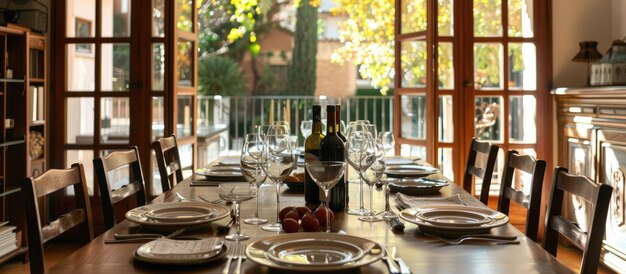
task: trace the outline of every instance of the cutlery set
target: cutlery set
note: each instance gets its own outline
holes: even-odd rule
[[[410,270],[402,258],[398,257],[396,251],[396,247],[394,246],[390,251],[388,247],[385,248],[385,254],[383,258],[387,264],[391,274],[410,274],[411,272]]]
[[[490,243],[497,244],[519,244],[520,242],[515,235],[503,235],[505,236],[500,235],[482,234],[472,234],[464,235],[460,237],[453,239],[444,238],[430,233],[424,233],[424,235],[434,238],[440,241],[450,245],[457,245],[462,243],[466,241],[486,241]]]
[[[238,243],[232,244],[228,247],[230,248],[226,257],[227,258],[227,262],[222,272],[222,274],[229,274],[230,270],[230,266],[233,261],[233,260],[237,260],[237,263],[234,270],[233,274],[240,274],[241,272],[241,266],[242,260],[245,260],[246,258],[245,252],[245,248],[242,244],[237,242]]]

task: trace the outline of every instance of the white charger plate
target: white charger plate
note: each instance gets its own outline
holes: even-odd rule
[[[278,243],[269,248],[267,254],[268,258],[279,264],[290,265],[340,265],[349,263],[360,259],[363,255],[363,249],[349,242],[338,240],[328,240],[311,238],[300,239]]]
[[[129,210],[125,215],[126,219],[132,222],[140,224],[144,226],[163,229],[165,228],[170,229],[175,229],[183,227],[202,225],[224,218],[230,215],[230,208],[217,204],[212,204],[204,202],[189,201],[187,202],[173,202],[149,204]],[[214,210],[214,214],[207,218],[193,220],[165,221],[151,219],[146,217],[146,213],[157,210],[180,209],[186,207],[193,208],[202,207],[210,210]]]
[[[220,238],[210,239],[212,238],[202,239],[205,240],[216,240],[216,248],[207,250],[204,252],[191,253],[171,254],[155,254],[152,250],[155,246],[158,240],[155,240],[144,244],[137,249],[133,254],[134,258],[140,261],[157,264],[180,265],[189,265],[205,263],[221,259],[227,255],[227,247]]]
[[[479,226],[488,223],[492,221],[491,217],[484,214],[472,211],[457,210],[439,209],[433,209],[421,211],[416,214],[416,218],[429,223],[437,225],[446,226],[451,226],[466,227]]]
[[[214,215],[216,210],[213,208],[208,208],[204,206],[200,207],[187,205],[180,207],[175,207],[161,208],[146,212],[144,216],[149,219],[158,221],[167,222],[195,221],[208,218]]]
[[[399,216],[406,221],[412,223],[417,224],[420,229],[424,232],[430,232],[442,235],[458,235],[471,234],[486,233],[492,228],[503,226],[509,222],[509,217],[501,212],[495,211],[488,208],[451,205],[432,205],[434,206],[413,207],[401,211]],[[460,226],[440,225],[427,222],[416,217],[419,212],[432,209],[466,211],[484,214],[492,219],[490,222],[474,226]]]
[[[449,185],[449,183],[445,181],[433,180],[424,180],[421,178],[406,178],[402,179],[396,179],[392,180],[388,179],[389,182],[388,185],[391,192],[398,192],[406,194],[425,194],[436,193],[442,188]]]
[[[400,165],[396,166],[390,166],[385,170],[385,174],[389,177],[401,178],[404,177],[423,177],[437,173],[439,170],[433,167],[416,165]]]
[[[283,234],[258,240],[249,244],[246,249],[246,255],[251,261],[261,265],[276,269],[286,270],[292,273],[299,271],[309,272],[312,271],[322,272],[327,271],[344,271],[368,265],[381,259],[384,252],[381,245],[368,239],[353,236],[330,233],[311,233],[306,232],[300,233]],[[343,264],[335,265],[290,265],[278,263],[267,257],[268,250],[274,245],[302,239],[312,239],[320,241],[340,241],[349,243],[355,245],[363,250],[363,256],[358,260]]]

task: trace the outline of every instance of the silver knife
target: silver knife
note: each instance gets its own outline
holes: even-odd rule
[[[403,274],[411,274],[411,271],[403,260],[402,258],[396,256],[396,246],[392,247],[392,251],[391,256],[394,261],[397,261],[398,265],[399,263],[400,273]]]
[[[400,267],[396,262],[391,256],[391,253],[388,248],[385,248],[385,256],[383,257],[385,260],[389,268],[391,274],[400,274]]]

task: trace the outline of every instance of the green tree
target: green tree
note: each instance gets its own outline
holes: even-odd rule
[[[289,70],[288,93],[306,95],[313,95],[315,90],[316,78],[316,60],[318,40],[318,29],[317,25],[318,19],[317,3],[312,1],[302,1],[297,5],[296,22],[296,29],[294,35],[294,46],[292,56],[292,62]]]
[[[232,59],[222,56],[213,56],[201,59],[198,66],[198,74],[200,75],[198,85],[198,92],[203,95],[243,95],[246,91],[245,83],[240,65]]]

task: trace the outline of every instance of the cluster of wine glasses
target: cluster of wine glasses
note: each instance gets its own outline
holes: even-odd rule
[[[393,147],[394,143],[393,134],[387,131],[378,133],[376,125],[372,124],[367,120],[358,120],[349,123],[346,131],[347,139],[345,153],[345,157],[348,163],[356,170],[359,175],[359,208],[348,210],[347,214],[360,215],[360,220],[370,222],[382,221],[383,219],[374,212],[372,206],[373,188],[383,175],[386,167],[386,156]],[[364,183],[368,184],[370,191],[370,209],[365,209],[364,204],[363,193]],[[387,204],[382,216],[389,216]]]

